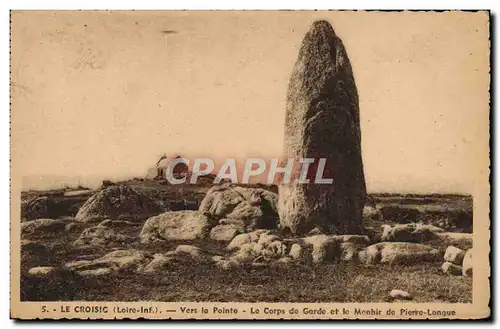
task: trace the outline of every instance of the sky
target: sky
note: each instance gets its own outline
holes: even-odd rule
[[[486,13],[458,13],[304,12],[105,12],[32,12],[12,12],[11,39],[11,102],[12,166],[16,175],[24,178],[25,187],[43,187],[66,180],[91,185],[103,179],[144,175],[163,153],[215,158],[280,157],[282,153],[287,85],[303,37],[313,21],[320,19],[328,20],[343,41],[352,64],[359,95],[363,159],[368,192],[442,192],[469,193],[488,160],[489,102],[489,62],[488,17]]]

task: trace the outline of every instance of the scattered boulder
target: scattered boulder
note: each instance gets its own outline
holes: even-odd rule
[[[273,241],[267,245],[265,249],[263,249],[261,253],[264,258],[269,259],[273,259],[278,258],[285,257],[287,253],[287,249],[285,244],[284,244],[280,241]]]
[[[259,236],[259,238],[258,243],[264,247],[266,247],[274,241],[280,240],[280,237],[277,236],[273,234],[268,233],[264,233]]]
[[[138,267],[147,260],[146,256],[143,252],[136,250],[131,249],[127,250],[115,250],[95,260],[87,260],[75,261],[65,264],[65,268],[76,272],[81,275],[93,275],[91,276],[109,274],[118,271],[135,267]]]
[[[65,231],[66,225],[65,221],[52,219],[44,218],[33,220],[21,223],[21,232],[23,236],[38,235],[48,236],[52,236],[57,235]]]
[[[31,276],[42,277],[46,277],[51,275],[57,270],[53,267],[49,266],[38,266],[40,267],[35,267],[30,269],[27,273]]]
[[[465,254],[463,259],[462,266],[462,274],[465,276],[472,276],[473,274],[473,264],[472,253],[472,249],[469,249]]]
[[[244,245],[249,243],[256,242],[255,243],[259,241],[261,235],[265,234],[269,234],[269,231],[265,230],[258,230],[248,233],[238,234],[240,235],[235,236],[227,247],[228,250],[231,251],[241,248]]]
[[[314,263],[321,263],[330,261],[334,259],[338,253],[338,249],[339,245],[337,241],[332,236],[328,236],[323,234],[324,235],[318,235],[306,237],[301,239],[304,246],[310,249],[312,249],[311,252],[312,259]]]
[[[186,255],[195,260],[201,260],[205,258],[205,253],[198,247],[190,245],[180,245],[175,249],[174,253],[178,255],[178,254],[182,254]]]
[[[432,230],[429,226],[419,224],[412,223],[408,224],[398,224],[394,226],[386,225],[382,225],[383,231],[381,238],[381,241],[396,242],[423,242],[431,240],[437,238],[436,234]]]
[[[112,273],[114,271],[110,268],[97,268],[99,269],[83,270],[79,271],[78,274],[82,276],[91,277],[96,277],[108,275]]]
[[[352,243],[356,245],[367,245],[370,243],[370,239],[368,236],[364,235],[337,235],[331,237],[339,243]]]
[[[320,158],[326,159],[322,177],[333,178],[333,184],[291,184],[285,183],[279,185],[279,215],[281,227],[295,234],[305,234],[315,227],[321,227],[325,233],[348,234],[357,234],[363,231],[362,215],[366,196],[366,192],[361,153],[361,136],[359,114],[359,100],[351,65],[344,45],[327,21],[316,21],[304,38],[289,82],[286,108],[284,158],[314,158],[315,162],[310,165],[307,178],[314,182]]]
[[[460,275],[461,277],[462,273],[462,267],[456,265],[450,262],[444,262],[441,268],[444,273],[457,276]]]
[[[97,220],[118,218],[118,215],[125,214],[138,220],[142,220],[151,216],[161,213],[163,210],[157,203],[146,195],[137,191],[131,187],[124,185],[113,185],[102,189],[97,192],[84,203],[76,215],[74,220],[85,222],[95,221]]]
[[[141,243],[148,243],[157,241],[172,240],[194,240],[204,237],[208,232],[211,225],[208,217],[201,212],[197,211],[184,210],[186,211],[166,212],[157,216],[149,218],[145,223],[140,234]]]
[[[412,298],[412,296],[407,291],[395,289],[390,292],[390,296],[392,299],[399,300],[411,300]]]
[[[446,250],[444,256],[444,261],[449,262],[457,265],[461,265],[464,257],[465,255],[465,251],[453,246],[449,246]]]
[[[224,223],[233,223],[240,222],[244,227],[245,231],[252,231],[259,228],[271,229],[277,227],[278,217],[276,207],[277,195],[272,192],[259,188],[242,187],[229,184],[224,184],[220,186],[215,186],[210,189],[200,204],[199,211],[207,214],[209,217],[214,219],[218,222],[222,220],[230,220]]]
[[[290,248],[289,256],[294,260],[300,260],[304,258],[304,252],[303,247],[299,244],[293,244]]]
[[[343,242],[339,244],[340,252],[340,260],[347,261],[352,261],[357,259],[358,258],[358,254],[360,250],[360,245],[352,242]]]
[[[72,244],[76,247],[97,246],[104,246],[119,245],[131,240],[126,236],[118,233],[112,229],[107,227],[101,226],[96,226],[85,229],[80,235],[79,238]]]
[[[371,264],[386,263],[391,265],[400,264],[411,264],[423,262],[433,262],[439,260],[442,256],[438,250],[428,246],[416,243],[400,242],[382,242],[370,246],[365,249],[360,251],[358,255],[360,261],[366,264]]]
[[[159,253],[153,255],[153,259],[150,263],[143,267],[138,267],[138,272],[145,273],[156,273],[162,270],[168,265],[172,262],[173,258],[172,255],[168,255]]]
[[[228,224],[230,225],[218,225],[213,228],[212,229],[210,233],[210,238],[217,241],[226,242],[230,241],[239,233],[241,229],[240,227],[233,224]]]

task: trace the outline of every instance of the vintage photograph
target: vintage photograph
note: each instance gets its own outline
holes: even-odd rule
[[[385,318],[476,318],[489,316],[489,217],[490,17],[487,11],[409,12],[327,11],[11,11],[11,315],[16,318]]]

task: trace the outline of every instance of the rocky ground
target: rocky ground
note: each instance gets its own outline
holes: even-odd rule
[[[127,301],[147,300],[172,301],[380,302],[408,299],[419,302],[472,302],[472,201],[469,197],[449,195],[371,195],[367,202],[364,217],[365,235],[334,235],[317,229],[302,237],[284,236],[278,226],[275,187],[261,187],[193,185],[172,186],[160,181],[148,181],[138,179],[115,184],[107,182],[98,190],[65,190],[22,193],[21,299],[31,301],[48,300]],[[397,294],[393,290],[407,291],[410,296]]]

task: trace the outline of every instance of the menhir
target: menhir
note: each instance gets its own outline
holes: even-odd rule
[[[316,21],[305,36],[289,82],[286,109],[284,154],[286,158],[314,158],[315,162],[310,167],[308,174],[311,184],[280,184],[279,189],[279,212],[281,227],[295,234],[305,234],[315,227],[325,233],[348,234],[363,233],[362,214],[366,195],[366,191],[361,152],[361,139],[358,94],[350,62],[341,39],[337,37],[331,25],[325,21]],[[326,159],[323,177],[333,179],[333,184],[313,184],[318,162],[321,157]]]

